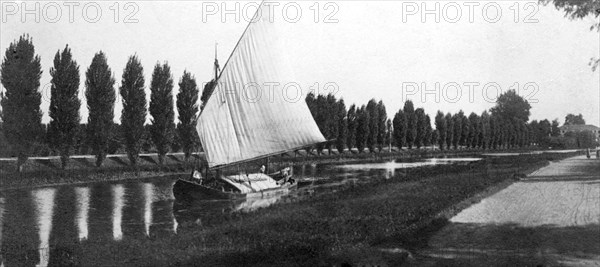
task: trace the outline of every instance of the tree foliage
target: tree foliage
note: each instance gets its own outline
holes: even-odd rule
[[[201,105],[200,110],[203,110],[208,100],[211,96],[216,87],[217,83],[213,78],[212,80],[204,84],[204,85],[201,97],[200,96]]]
[[[450,149],[454,139],[454,122],[453,117],[451,113],[447,113],[445,117],[446,127],[446,135],[445,133],[446,139],[446,146],[448,150]]]
[[[560,132],[558,119],[554,119],[551,124],[551,136],[556,137],[556,136],[560,136]]]
[[[90,66],[86,71],[85,92],[89,114],[88,118],[87,133],[87,139],[96,157],[96,166],[100,167],[105,159],[109,149],[110,136],[113,130],[114,108],[116,98],[116,94],[114,86],[115,80],[107,63],[107,60],[103,52],[98,52],[95,55]]]
[[[471,128],[469,118],[462,113],[461,118],[462,119],[461,124],[461,129],[462,127],[461,133],[461,137],[459,143],[462,147],[463,146],[467,147],[469,143],[468,144],[470,131]],[[461,110],[459,113],[460,113],[463,111]]]
[[[196,129],[197,119],[199,109],[198,104],[198,98],[199,90],[194,76],[185,70],[179,82],[179,91],[177,95],[177,103],[176,101],[179,122],[177,126],[177,132],[178,140],[185,156],[185,160],[188,161],[194,149],[199,143],[199,138]]]
[[[491,137],[491,133],[490,116],[488,112],[483,110],[480,121],[481,124],[480,129],[480,143],[479,147],[483,149],[488,149],[490,144]]]
[[[61,54],[59,50],[55,55],[53,68],[50,69],[51,81],[51,98],[49,110],[49,115],[51,119],[49,129],[53,137],[51,141],[54,147],[59,149],[63,169],[66,168],[74,142],[75,135],[80,122],[79,110],[80,106],[80,101],[78,96],[80,80],[79,67],[72,57],[71,51],[67,45]]]
[[[128,156],[131,164],[135,166],[137,162],[141,148],[143,139],[145,135],[144,126],[147,112],[146,107],[146,95],[144,89],[144,81],[143,68],[137,56],[134,55],[129,57],[127,64],[123,72],[121,84],[119,91],[122,99],[123,108],[121,116],[121,120],[123,135],[123,139]]]
[[[163,64],[156,64],[153,73],[150,87],[151,97],[149,108],[150,115],[153,116],[151,120],[152,124],[151,131],[152,139],[156,147],[158,155],[159,163],[163,164],[164,158],[170,147],[173,140],[174,131],[175,127],[174,123],[173,90],[173,80],[169,65],[165,63]]]
[[[383,146],[384,146],[389,135],[388,132],[387,122],[388,120],[386,108],[381,99],[377,104],[378,116],[378,127],[377,142],[379,151],[381,152]]]
[[[333,94],[329,94],[326,96],[321,95],[315,96],[311,91],[306,97],[305,101],[318,127],[321,132],[327,140],[337,140],[339,133],[339,128],[343,118],[339,110],[339,106],[340,104]],[[320,143],[317,147],[317,150],[320,154],[324,147],[326,146]],[[329,152],[331,152],[331,147],[332,143],[325,144],[329,148]],[[345,103],[344,108],[345,110]]]
[[[564,126],[565,125],[585,125],[586,123],[584,119],[582,114],[576,115],[572,114],[568,114],[565,118]]]
[[[457,149],[461,140],[462,132],[462,116],[464,116],[462,109],[460,112],[455,114],[452,116],[453,124],[453,135],[452,146],[453,144],[454,149]]]
[[[411,149],[415,142],[417,131],[415,109],[414,111],[414,106],[411,100],[407,100],[405,103],[403,110],[406,118],[407,123],[406,140],[406,144],[409,149]]]
[[[367,139],[369,138],[370,128],[369,130],[370,120],[370,115],[364,104],[357,112],[357,125],[356,142],[356,146],[359,152],[359,153],[363,152],[367,144]]]
[[[370,99],[367,104],[366,109],[369,115],[368,126],[369,130],[367,138],[367,146],[370,152],[374,151],[377,144],[377,140],[379,133],[379,109],[377,103],[375,99]]]
[[[392,123],[393,127],[393,141],[395,145],[398,149],[402,149],[402,148],[405,144],[407,128],[407,122],[406,117],[402,109],[400,109],[395,115]]]
[[[446,143],[447,125],[446,117],[445,117],[443,112],[442,111],[438,111],[436,115],[435,120],[436,131],[435,131],[438,143],[440,150],[444,150],[444,144]]]
[[[470,148],[476,148],[479,143],[480,131],[480,123],[479,116],[475,113],[473,112],[468,116],[470,128],[469,129],[469,136],[468,141],[467,143]]]
[[[424,144],[425,143],[426,129],[425,112],[423,108],[418,108],[415,110],[416,126],[415,145],[417,148],[421,148]]]
[[[29,36],[22,35],[18,41],[12,42],[6,50],[4,58],[0,68],[0,80],[5,89],[5,93],[0,102],[2,109],[3,130],[5,137],[12,147],[18,157],[17,164],[17,170],[22,172],[22,166],[25,162],[30,154],[34,143],[38,141],[42,134],[42,130],[41,121],[42,113],[40,109],[41,99],[41,94],[39,90],[41,73],[40,57],[36,55],[33,43]]]
[[[436,141],[432,141],[432,132],[433,130],[431,126],[431,120],[429,115],[427,113],[425,116],[425,130],[423,144],[426,146],[431,145],[431,144]]]
[[[497,100],[495,106],[491,110],[492,115],[497,116],[503,119],[517,119],[522,121],[527,122],[529,118],[531,106],[527,100],[517,94],[515,90],[508,90],[508,91],[500,95]]]
[[[343,153],[345,145],[347,140],[348,132],[348,128],[347,113],[345,104],[343,99],[341,99],[336,103],[337,111],[336,109],[337,119],[337,125],[338,125],[337,129],[338,131],[336,141],[336,148],[339,153]]]
[[[347,133],[346,146],[347,146],[349,150],[355,147],[356,143],[356,135],[358,124],[357,109],[355,104],[352,104],[349,109],[347,113]]]

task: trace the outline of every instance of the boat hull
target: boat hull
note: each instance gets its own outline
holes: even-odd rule
[[[288,183],[279,187],[267,189],[255,192],[246,193],[230,192],[224,191],[209,187],[179,178],[173,187],[173,192],[176,198],[190,198],[213,199],[235,199],[254,198],[258,198],[278,195],[285,194],[294,189],[297,188],[297,182],[291,183],[293,184]]]

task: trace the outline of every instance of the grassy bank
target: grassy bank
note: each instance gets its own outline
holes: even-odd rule
[[[233,266],[246,265],[271,266],[317,266],[374,264],[396,266],[410,260],[408,252],[425,245],[428,237],[447,223],[447,217],[474,196],[482,197],[481,193],[494,187],[504,186],[522,174],[531,172],[547,164],[549,160],[555,160],[570,156],[567,154],[548,154],[501,158],[490,158],[469,165],[437,166],[429,168],[418,168],[399,173],[392,179],[376,179],[367,184],[351,185],[338,193],[322,195],[298,202],[282,203],[251,213],[236,213],[223,215],[223,223],[216,225],[205,225],[195,222],[180,222],[176,235],[168,237],[130,238],[117,242],[97,243],[86,241],[71,251],[69,261],[76,263],[93,262],[98,265],[164,266],[173,265]]]
[[[176,173],[187,172],[192,169],[185,163],[172,164],[160,166],[156,165],[147,165],[141,164],[135,167],[125,165],[99,168],[91,166],[87,168],[64,170],[56,168],[18,173],[13,172],[7,173],[1,173],[0,186],[0,190],[6,190],[22,188],[30,188],[57,185],[86,183],[91,182],[102,182],[138,179],[161,176]]]

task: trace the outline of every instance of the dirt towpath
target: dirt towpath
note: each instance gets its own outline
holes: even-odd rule
[[[503,190],[460,212],[450,220],[450,224],[440,231],[430,240],[428,248],[423,251],[425,265],[474,266],[507,266],[511,265],[554,266],[600,266],[600,160],[594,158],[588,159],[584,156],[578,156],[557,162],[553,162]]]

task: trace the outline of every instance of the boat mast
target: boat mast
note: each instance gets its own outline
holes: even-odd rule
[[[216,41],[215,43],[215,56],[214,67],[215,77],[214,75],[215,87],[216,87],[217,80],[219,76],[220,68],[218,61],[217,52],[218,43]]]

